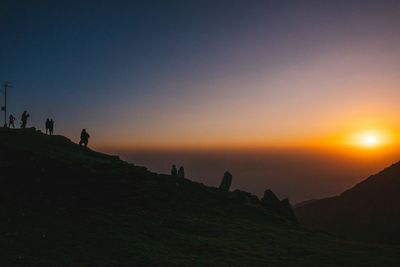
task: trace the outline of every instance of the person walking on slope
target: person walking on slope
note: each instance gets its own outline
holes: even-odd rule
[[[30,116],[27,112],[26,110],[22,113],[21,118],[21,128],[24,128],[22,129],[26,128],[27,122],[27,121]]]
[[[11,128],[12,125],[12,128],[15,128],[15,124],[14,123],[16,118],[11,114],[10,113],[9,120],[9,126],[7,127]]]
[[[86,129],[83,129],[80,136],[80,140],[79,145],[82,147],[87,148],[88,143],[90,136],[86,131]]]

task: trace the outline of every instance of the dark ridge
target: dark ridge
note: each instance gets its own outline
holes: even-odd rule
[[[305,230],[296,224],[288,211],[290,207],[288,200],[274,200],[272,190],[267,193],[272,198],[260,200],[250,193],[238,190],[232,192],[195,183],[185,178],[151,172],[147,168],[124,162],[117,157],[82,148],[63,136],[47,136],[33,129],[18,130],[0,129],[0,248],[0,266],[38,266],[43,267],[66,266],[262,266],[355,266],[360,262],[369,263],[364,266],[375,266],[384,261],[387,266],[399,266],[399,248],[386,247],[343,241],[329,235]]]
[[[400,161],[376,174],[371,176],[338,196],[314,201],[296,208],[296,213],[301,223],[309,227],[329,231],[343,237],[369,241],[400,244],[400,202],[399,194],[400,188]]]

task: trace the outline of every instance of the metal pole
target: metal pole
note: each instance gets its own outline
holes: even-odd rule
[[[4,127],[7,128],[7,88],[8,84],[6,82],[4,86],[5,88],[5,99],[4,114]]]
[[[9,87],[12,87],[10,81],[5,81],[3,82],[4,86],[4,97],[5,95],[4,102],[4,127],[7,128],[7,95],[8,91],[7,93]]]

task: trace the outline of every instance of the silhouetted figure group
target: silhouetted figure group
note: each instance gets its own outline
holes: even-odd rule
[[[81,132],[79,145],[84,148],[86,149],[88,145],[90,136],[84,128]],[[51,118],[47,118],[45,124],[45,130],[46,134],[51,135],[55,134],[54,133],[54,127],[55,121]],[[28,123],[28,119],[30,115],[26,110],[22,113],[21,118],[21,128],[24,129],[26,128]],[[15,128],[16,117],[14,115],[10,114],[8,118],[8,124],[5,124],[4,127],[13,128]],[[180,167],[179,171],[177,171],[175,166],[175,174],[174,176],[184,177],[184,172],[183,167]]]
[[[46,130],[46,134],[53,135],[54,129],[54,120],[52,119],[47,118],[46,121],[45,126]]]
[[[54,120],[52,119],[47,118],[45,124],[46,134],[53,135],[54,131]],[[21,128],[24,129],[27,127],[28,119],[30,116],[30,115],[26,110],[22,113],[21,118]],[[10,113],[8,120],[8,128],[15,128],[15,124],[16,118],[11,114]]]
[[[30,117],[30,113],[29,115],[28,113],[26,110],[22,113],[21,118],[21,128],[25,129],[27,124],[28,118]]]
[[[86,149],[87,148],[90,136],[86,131],[86,129],[83,129],[81,132],[79,145],[84,148]]]
[[[21,128],[25,129],[27,125],[28,121],[28,119],[30,116],[30,115],[26,110],[22,113],[21,118]],[[13,114],[10,114],[8,118],[8,128],[15,128],[15,124],[16,118]],[[5,127],[7,127],[7,124],[5,124]]]
[[[184,168],[182,165],[177,171],[176,165],[172,165],[171,173],[172,174],[170,175],[174,177],[185,178]]]

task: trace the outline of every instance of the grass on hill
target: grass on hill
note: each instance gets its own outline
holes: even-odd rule
[[[63,136],[47,136],[30,129],[24,130],[10,130],[0,129],[0,165],[1,169],[0,190],[0,266],[39,266],[43,267],[70,266],[122,267],[135,266],[400,266],[400,248],[341,240],[332,235],[306,230],[246,200],[243,194],[236,192],[226,192],[184,179],[153,173],[144,168],[120,160],[116,157],[82,149]]]

